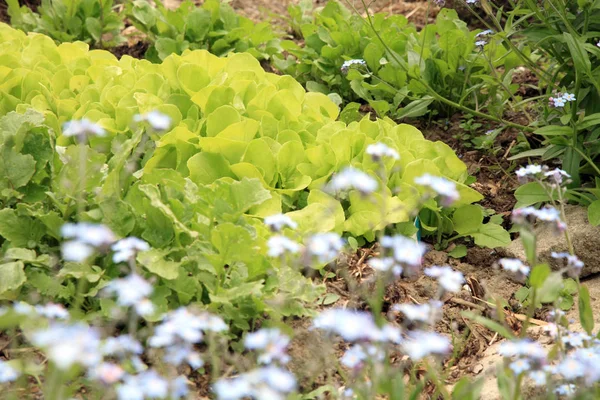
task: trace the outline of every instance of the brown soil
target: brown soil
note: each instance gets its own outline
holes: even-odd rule
[[[4,1],[0,1],[0,22],[9,23],[10,23],[10,18],[7,11],[7,5]]]
[[[134,58],[143,59],[146,52],[149,46],[148,42],[141,40],[137,40],[130,43],[130,42],[122,44],[114,48],[108,50],[116,56],[119,60],[122,56],[126,55],[130,56]]]

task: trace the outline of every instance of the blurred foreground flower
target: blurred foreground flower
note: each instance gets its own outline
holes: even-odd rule
[[[218,400],[234,400],[248,398],[276,400],[287,398],[287,395],[296,389],[296,381],[294,376],[286,370],[273,366],[267,366],[245,373],[233,378],[223,379],[218,380],[213,386],[213,390]]]
[[[346,191],[353,189],[357,190],[363,194],[369,194],[373,192],[377,189],[378,185],[377,181],[368,174],[353,167],[347,167],[341,171],[335,174],[325,188],[326,191],[333,194]]]
[[[296,242],[284,236],[280,235],[276,235],[269,238],[267,243],[268,249],[267,256],[274,257],[278,257],[286,253],[290,253],[294,254],[299,252],[301,246]]]
[[[270,228],[274,232],[280,232],[284,227],[288,227],[295,230],[298,226],[296,222],[295,222],[289,217],[283,214],[276,214],[265,218],[263,223]]]
[[[460,291],[465,280],[462,273],[454,270],[448,266],[432,266],[424,270],[424,274],[432,278],[436,278],[440,286],[444,291],[456,293]]]
[[[420,177],[415,178],[414,183],[428,188],[440,197],[442,205],[449,206],[460,197],[455,183],[445,178],[434,176],[429,174],[425,174]]]
[[[390,158],[394,160],[399,160],[400,158],[398,152],[394,149],[389,147],[383,143],[379,142],[374,144],[369,145],[366,150],[366,153],[372,157],[374,161],[378,161],[383,158],[386,157]]]
[[[359,67],[361,66],[366,67],[367,65],[364,59],[352,59],[350,60],[344,61],[344,62],[340,68],[342,74],[347,74],[350,68],[353,67]]]
[[[69,137],[77,137],[79,141],[83,142],[84,140],[90,136],[106,136],[106,131],[102,127],[97,124],[92,122],[86,118],[79,120],[74,120],[67,122],[63,126],[63,130],[62,135]]]
[[[449,354],[452,348],[450,341],[447,337],[441,335],[434,332],[420,331],[411,331],[402,346],[404,353],[414,360],[419,360],[431,355],[440,356]]]
[[[151,111],[144,114],[138,114],[134,116],[134,121],[139,123],[140,122],[147,122],[153,130],[158,131],[165,131],[169,129],[171,125],[171,119],[169,116],[157,111]]]
[[[245,348],[251,350],[262,350],[262,352],[258,358],[258,362],[264,364],[269,364],[276,360],[284,364],[288,362],[290,359],[286,352],[290,341],[289,337],[281,333],[279,329],[274,328],[270,329],[260,329],[259,331],[247,334],[244,340]]]
[[[117,298],[117,304],[124,307],[134,307],[138,315],[145,316],[152,314],[154,311],[154,307],[152,303],[148,298],[153,291],[152,285],[150,284],[140,276],[136,274],[132,274],[125,278],[112,280],[103,289],[104,292],[110,294],[115,294]]]
[[[21,374],[8,363],[8,362],[0,360],[0,384],[15,381],[20,375]]]
[[[311,236],[307,241],[306,246],[309,256],[314,257],[321,263],[327,263],[333,261],[344,247],[344,242],[338,234],[331,232],[327,233],[321,233]]]
[[[116,239],[114,233],[107,227],[103,225],[82,222],[80,223],[66,223],[61,228],[61,235],[66,238],[71,240],[64,242],[61,248],[64,260],[68,261],[83,262],[93,254],[98,249],[103,250],[112,244]]]
[[[135,258],[136,253],[150,250],[149,244],[143,240],[139,239],[135,237],[129,237],[122,239],[112,245],[111,249],[115,252],[113,256],[113,262],[116,263],[125,262]]]
[[[103,359],[100,350],[100,335],[96,330],[81,323],[73,325],[67,325],[55,323],[45,329],[34,332],[30,338],[33,344],[45,350],[47,356],[59,369],[66,370],[75,365],[81,365],[89,368],[95,366]]]

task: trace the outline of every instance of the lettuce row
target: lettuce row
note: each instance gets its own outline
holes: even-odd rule
[[[91,50],[83,42],[57,44],[41,34],[25,34],[0,23],[0,151],[2,155],[0,236],[4,237],[3,249],[35,250],[23,262],[36,268],[26,270],[28,282],[47,295],[68,297],[76,293],[70,277],[86,277],[91,284],[89,295],[120,270],[108,261],[92,266],[64,264],[58,276],[65,281],[54,281],[39,267],[34,254],[57,248],[60,226],[80,213],[78,218],[105,223],[120,236],[135,235],[145,239],[155,248],[138,259],[141,265],[161,279],[156,301],[163,306],[202,300],[244,330],[250,320],[264,312],[292,315],[307,313],[303,305],[320,297],[322,290],[285,267],[272,269],[272,262],[264,255],[269,234],[258,218],[283,211],[299,223],[300,235],[331,230],[372,240],[374,231],[383,227],[378,206],[355,192],[340,201],[322,190],[325,182],[343,166],[353,165],[374,175],[377,167],[363,151],[369,144],[382,141],[399,151],[401,159],[385,164],[388,186],[375,196],[383,196],[390,207],[387,222],[409,222],[408,210],[416,203],[419,189],[413,185],[414,178],[427,172],[453,179],[460,189],[462,206],[480,200],[480,194],[467,186],[467,168],[446,144],[425,140],[418,129],[384,120],[345,123],[337,121],[338,107],[324,94],[307,92],[293,78],[266,73],[250,54],[234,54],[222,59],[202,50],[188,51],[181,55],[170,55],[159,65],[125,56],[120,61],[106,51]],[[107,130],[108,136],[93,138],[86,147],[61,134],[62,123],[83,117],[97,122]],[[133,116],[155,109],[172,117],[172,129],[147,141],[142,128],[132,125]],[[142,169],[132,174],[127,162],[139,147],[143,148]],[[291,300],[282,305],[270,300],[283,291]],[[431,198],[425,207],[438,213],[441,208]],[[83,214],[76,203],[84,202]]]

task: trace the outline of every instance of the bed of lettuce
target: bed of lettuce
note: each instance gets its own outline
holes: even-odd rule
[[[465,165],[445,143],[426,141],[418,130],[408,125],[366,118],[349,124],[337,121],[339,109],[325,94],[307,92],[291,77],[266,73],[250,54],[232,54],[222,59],[201,49],[167,57],[160,65],[126,56],[119,60],[104,50],[91,50],[82,42],[59,44],[40,34],[27,35],[0,23],[0,234],[5,263],[1,265],[0,297],[11,299],[34,291],[63,302],[73,301],[79,281],[85,281],[86,308],[101,311],[107,299],[95,300],[91,297],[111,278],[121,273],[109,260],[98,266],[61,262],[59,256],[60,225],[76,218],[107,224],[118,236],[137,235],[154,247],[137,261],[158,281],[153,300],[164,309],[193,301],[204,303],[243,330],[255,317],[268,313],[273,316],[304,315],[307,304],[317,304],[325,298],[324,289],[288,267],[275,264],[266,255],[267,231],[260,218],[283,211],[299,223],[299,235],[334,231],[361,243],[373,240],[383,217],[402,231],[410,232],[413,222],[404,209],[417,201],[420,189],[412,184],[415,177],[428,173],[444,176],[457,183],[462,200],[452,208],[442,208],[431,198],[421,212],[426,232],[452,233],[456,206],[464,212],[482,196],[467,185],[470,181]],[[377,165],[364,153],[367,145],[381,141],[398,150],[401,159],[385,164],[387,186],[377,196],[385,196],[390,212],[384,217],[377,206],[355,192],[340,200],[322,190],[325,182],[344,166],[352,165],[376,176]],[[108,136],[93,138],[85,150],[71,138],[61,135],[63,122],[85,117],[106,128]],[[172,128],[144,143],[145,131],[131,123],[135,114],[157,110],[172,117]],[[480,221],[471,231],[491,229],[487,245],[498,245],[508,234]],[[133,174],[126,169],[126,161],[138,146],[143,146],[142,169]],[[433,215],[438,222],[428,223]]]

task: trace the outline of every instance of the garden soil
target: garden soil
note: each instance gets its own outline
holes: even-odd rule
[[[484,377],[482,397],[489,400],[498,398],[495,377],[496,364],[501,361],[496,350],[501,338],[493,332],[471,321],[464,314],[465,310],[491,317],[502,311],[509,328],[516,334],[520,333],[522,312],[513,294],[522,286],[493,265],[505,253],[470,246],[465,257],[456,260],[448,255],[452,247],[444,251],[435,250],[429,245],[430,251],[425,255],[424,266],[448,264],[464,274],[467,281],[461,293],[443,298],[445,313],[435,329],[454,338],[459,359],[447,364],[449,387],[464,375]],[[440,140],[449,145],[467,165],[470,173],[478,179],[472,186],[485,196],[482,205],[505,217],[505,227],[509,226],[508,218],[515,203],[514,191],[518,186],[508,158],[512,148],[519,145],[523,134],[512,129],[505,130],[496,138],[494,150],[484,152],[466,147],[461,123],[468,119],[463,115],[458,114],[436,121],[405,121],[418,127],[429,140]],[[346,344],[331,341],[310,328],[309,319],[289,321],[296,333],[290,347],[290,367],[297,375],[304,390],[310,390],[328,382],[342,382],[331,367],[345,350]],[[377,254],[377,248],[366,248],[342,258],[338,263],[337,277],[325,281],[328,292],[338,296],[337,301],[329,306],[369,309],[352,288],[358,285],[369,285],[373,272],[365,261]],[[274,25],[283,26],[288,6],[299,0],[232,0],[231,5],[244,15],[256,21],[271,20]],[[435,296],[436,284],[425,276],[412,282],[397,282],[390,285],[385,292],[385,311],[395,302],[424,303]],[[376,0],[370,3],[370,11],[402,14],[419,27],[434,20],[438,8],[428,6],[427,1]],[[128,26],[129,42],[113,51],[119,57],[126,54],[139,58],[143,57],[147,44]],[[584,280],[590,291],[594,315],[600,315],[600,278],[596,272]],[[520,93],[524,98],[537,95],[532,76],[525,71],[512,82],[520,85]],[[191,373],[190,380],[195,387],[195,398],[209,398],[209,374],[195,376]],[[521,124],[528,124],[524,115],[511,115],[509,111],[505,118]],[[5,1],[0,0],[0,21],[7,21]],[[543,341],[543,337],[540,333],[544,310],[535,316],[541,320],[534,333]],[[181,0],[164,0],[166,6],[176,8]],[[482,123],[481,132],[495,128],[484,121],[476,121]],[[509,300],[500,310],[496,306],[496,300]],[[600,259],[590,261],[600,272]],[[576,307],[569,314],[575,321],[578,317]],[[395,362],[407,361],[399,353]],[[462,17],[468,16],[464,10],[458,10]],[[315,5],[323,5],[324,1],[316,0]]]

